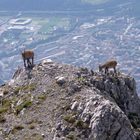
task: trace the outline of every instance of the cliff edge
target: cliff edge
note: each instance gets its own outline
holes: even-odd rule
[[[10,81],[0,87],[0,140],[139,140],[140,122],[140,101],[136,92],[136,84],[134,79],[127,75],[118,72],[116,76],[112,73],[107,75],[90,70],[86,68],[78,68],[70,65],[57,63],[50,60],[45,60],[39,64],[34,66],[32,70],[29,69],[19,68],[15,73]]]

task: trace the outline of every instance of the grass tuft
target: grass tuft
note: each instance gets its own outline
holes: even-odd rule
[[[32,101],[28,100],[25,101],[21,103],[21,104],[16,107],[16,111],[17,115],[22,109],[23,111],[23,108],[27,108],[31,107],[32,103]]]
[[[64,118],[63,118],[66,122],[70,123],[74,123],[76,121],[75,116],[74,116],[71,114],[64,116]]]

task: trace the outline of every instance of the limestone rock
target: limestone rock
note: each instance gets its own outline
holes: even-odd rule
[[[137,94],[135,80],[130,76],[119,73],[115,74],[110,72],[108,75],[89,70],[86,68],[79,68],[69,65],[57,63],[50,60],[44,60],[39,64],[35,65],[32,69],[19,68],[14,75],[12,80],[0,87],[0,91],[2,98],[2,100],[0,105],[1,111],[0,119],[5,117],[6,121],[1,123],[0,131],[5,133],[0,134],[1,140],[24,139],[38,139],[42,138],[50,140],[66,140],[70,139],[81,140],[139,140],[140,134],[139,135],[140,121],[140,100]],[[6,134],[7,127],[10,131]],[[25,128],[21,130],[17,128]]]
[[[66,79],[64,77],[60,76],[56,77],[55,76],[56,83],[60,85],[63,85],[66,81]]]
[[[114,103],[109,100],[105,98],[101,94],[97,94],[97,92],[93,92],[92,90],[85,91],[86,93],[85,100],[80,100],[82,101],[72,103],[70,114],[73,114],[73,112],[77,112],[75,122],[73,119],[73,124],[69,125],[67,125],[64,121],[64,126],[62,127],[68,127],[67,129],[67,133],[63,133],[61,129],[58,130],[59,136],[66,137],[68,136],[72,129],[72,127],[75,127],[76,131],[76,136],[75,136],[77,140],[90,140],[94,139],[99,140],[136,140],[136,136],[131,124],[129,120],[122,110],[118,107],[116,103]],[[76,121],[78,122],[76,125]]]
[[[45,59],[47,60],[43,60],[41,64],[43,65],[41,66],[44,66],[48,64],[52,64],[54,62],[50,59]]]

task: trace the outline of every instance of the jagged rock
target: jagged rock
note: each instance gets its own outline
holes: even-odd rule
[[[55,76],[56,83],[60,85],[63,85],[66,81],[66,79],[64,77],[60,76],[56,77]]]
[[[58,123],[56,126],[56,130],[62,130],[61,125],[62,127],[62,123]]]
[[[45,134],[41,134],[43,138],[45,138]]]
[[[72,82],[70,82],[68,90],[68,95],[70,95],[70,96],[74,94],[76,92],[80,91],[81,90],[81,86],[76,83]]]
[[[78,107],[78,102],[76,101],[72,104],[71,109],[72,110],[76,110]]]
[[[32,69],[21,69],[16,72],[12,80],[0,88],[1,94],[6,88],[6,94],[2,95],[4,100],[0,110],[7,120],[1,124],[1,132],[7,129],[11,130],[17,124],[21,125],[22,131],[18,130],[6,133],[0,134],[1,140],[23,139],[27,137],[31,138],[37,136],[45,139],[54,140],[65,140],[69,139],[84,140],[94,140],[92,139],[101,140],[139,140],[139,136],[140,120],[140,101],[137,94],[135,80],[131,77],[120,73],[116,74],[109,74],[107,75],[89,70],[86,68],[77,68],[69,65],[65,65],[50,61],[51,60],[44,60],[43,62],[37,65]],[[30,123],[24,123],[31,119]],[[16,113],[18,111],[21,113]]]
[[[81,76],[81,72],[79,71],[77,72],[76,73],[77,77],[80,78]]]
[[[54,62],[50,59],[45,59],[47,60],[43,60],[41,64],[43,65],[41,66],[46,66],[48,64],[52,64]]]
[[[77,121],[81,122],[81,124],[79,124],[80,130],[80,132],[77,127],[77,136],[78,134],[77,140],[90,140],[94,139],[99,140],[116,140],[114,139],[121,140],[136,140],[136,137],[133,129],[130,122],[127,117],[120,109],[116,104],[104,98],[101,94],[97,94],[97,92],[94,92],[90,90],[88,91],[84,91],[87,92],[87,97],[84,98],[86,99],[78,102],[79,103],[76,102],[72,103],[72,105],[71,109],[73,109],[75,105],[77,106],[78,103],[78,105],[73,112],[77,112],[77,116]],[[65,134],[62,132],[61,131],[61,136],[63,137],[67,134]],[[82,131],[84,131],[83,135],[79,133]],[[60,129],[59,131],[59,136],[60,134]],[[70,134],[70,131],[67,131],[67,133],[69,132]],[[74,126],[76,125],[74,124],[73,124]],[[67,125],[65,126],[70,126],[68,125]],[[69,130],[68,127],[67,130]],[[76,110],[76,109],[77,108],[77,111]]]
[[[4,95],[3,90],[0,90],[0,97],[1,99]]]

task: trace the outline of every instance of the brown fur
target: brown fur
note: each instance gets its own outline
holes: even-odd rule
[[[99,71],[102,71],[102,69],[105,69],[105,73],[107,73],[109,68],[113,68],[115,73],[116,73],[116,71],[117,61],[113,60],[109,60],[111,61],[108,61],[102,65],[99,65]]]
[[[27,51],[22,52],[22,56],[24,63],[25,68],[27,63],[28,67],[31,65],[33,66],[34,64],[34,52],[29,50]],[[33,62],[30,62],[30,58],[32,61]]]

